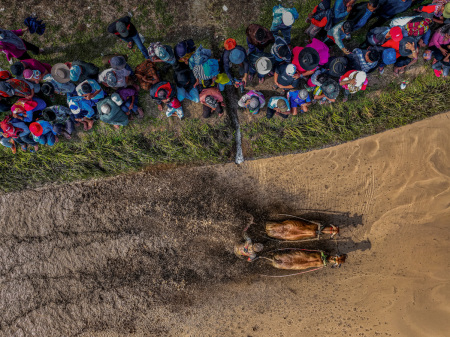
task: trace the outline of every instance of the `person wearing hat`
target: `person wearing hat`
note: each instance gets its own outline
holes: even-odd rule
[[[362,71],[350,70],[339,79],[339,84],[344,90],[344,97],[343,102],[347,102],[349,94],[353,94],[359,91],[366,89],[368,81],[366,73]]]
[[[22,121],[26,123],[29,123],[33,121],[33,113],[39,111],[43,110],[48,105],[43,100],[37,97],[32,98],[34,99],[29,100],[25,98],[22,98],[17,101],[11,106],[11,110],[13,117]]]
[[[293,54],[292,64],[296,66],[296,73],[295,78],[302,77],[307,77],[313,74],[319,65],[320,60],[320,56],[317,50],[313,48],[309,47],[297,47],[299,46],[293,48],[292,52]]]
[[[275,58],[275,62],[274,67],[282,63],[291,63],[292,57],[291,49],[290,48],[286,41],[282,38],[278,36],[276,37],[275,38],[275,42],[271,48],[271,53]]]
[[[59,65],[60,68],[64,68],[64,76],[61,82],[59,78],[54,78],[61,83],[65,83],[66,82],[71,81],[77,85],[82,82],[88,79],[97,79],[99,72],[99,68],[96,66],[94,64],[78,60],[71,62],[66,62],[64,67],[61,65]],[[69,74],[68,79],[66,74],[68,70]]]
[[[308,106],[311,105],[311,100],[308,91],[305,89],[301,89],[299,90],[290,90],[287,94],[287,99],[289,99],[292,115],[297,115],[298,113],[298,108],[299,106],[302,112],[307,112],[308,110]]]
[[[94,121],[94,117],[96,114],[96,103],[90,100],[87,100],[80,96],[73,95],[67,94],[67,103],[73,115],[72,117],[75,121],[77,126],[79,123],[83,125],[85,131],[89,130],[93,127]]]
[[[354,25],[352,21],[344,21],[340,23],[339,23],[331,28],[327,33],[327,38],[325,41],[330,38],[346,55],[350,54],[350,51],[344,46],[343,41],[344,39],[348,39],[352,36],[350,34],[353,30],[353,25]]]
[[[320,74],[316,80],[318,84],[313,92],[315,101],[319,101],[319,104],[334,103],[336,99],[339,94],[339,83],[334,80],[325,74]]]
[[[236,79],[242,77],[242,81],[245,88],[249,71],[249,64],[245,50],[242,46],[236,45],[233,49],[224,51],[220,60],[220,65],[223,70],[230,80],[232,85],[239,88],[239,85],[235,82],[240,82]],[[233,64],[234,65],[239,67],[239,75],[235,76]]]
[[[449,24],[450,22],[450,3],[446,3],[444,6],[443,14],[443,18],[445,19],[443,23],[445,24]]]
[[[368,45],[377,46],[381,46],[387,42],[387,41],[391,40],[391,42],[399,42],[403,37],[403,32],[400,26],[395,26],[393,27],[378,27],[374,28],[367,33],[366,38],[366,42],[361,45],[360,48],[365,49]]]
[[[252,90],[249,91],[249,92],[242,96],[238,102],[238,106],[242,108],[246,108],[248,113],[255,115],[259,113],[260,109],[264,107],[265,103],[265,99],[263,94],[260,92]]]
[[[146,91],[150,90],[151,86],[161,81],[160,80],[159,76],[156,70],[156,65],[152,61],[148,59],[138,65],[135,69],[135,75],[139,84],[141,89]]]
[[[382,75],[384,73],[384,69],[386,65],[394,64],[396,62],[397,58],[397,52],[395,49],[391,48],[383,48],[382,53],[382,59],[379,63],[379,73]]]
[[[213,112],[217,112],[219,117],[222,117],[224,112],[222,108],[226,106],[225,105],[223,97],[219,89],[214,87],[212,88],[208,88],[201,91],[200,96],[200,101],[203,105],[203,111],[202,118],[209,118]]]
[[[368,73],[376,69],[381,56],[381,53],[377,49],[373,49],[363,50],[358,48],[354,48],[351,54],[347,55],[347,58],[350,60],[349,65],[350,69],[359,70]]]
[[[256,24],[250,24],[246,30],[247,44],[249,48],[248,50],[248,54],[256,51],[259,52],[264,52],[264,49],[269,45],[275,42],[275,39],[272,32],[266,28],[260,25]]]
[[[162,81],[151,86],[150,91],[150,97],[155,100],[158,105],[158,111],[162,111],[163,107],[162,103],[168,104],[174,100],[176,100],[170,107],[173,105],[178,106],[177,102],[180,102],[177,98],[177,88],[174,84],[167,82]]]
[[[429,44],[429,49],[436,60],[439,61],[443,60],[450,52],[450,23],[439,28],[433,35]]]
[[[323,71],[318,71],[322,69],[320,69],[314,73],[311,77],[311,80],[314,81],[320,73],[323,73],[333,77],[338,78],[344,74],[347,70],[349,62],[349,59],[346,57],[340,56],[342,57],[334,57],[330,58],[329,62],[323,67]],[[320,84],[316,84],[314,85],[318,85]]]
[[[111,23],[108,27],[107,31],[110,33],[115,35],[124,41],[128,43],[128,47],[130,50],[133,46],[134,42],[138,47],[141,52],[146,59],[150,59],[147,50],[144,46],[137,30],[135,26],[131,23],[131,19],[129,16],[125,16]]]
[[[72,82],[61,83],[55,80],[51,74],[48,74],[43,77],[42,81],[44,82],[42,86],[41,87],[41,91],[44,95],[52,97],[54,94],[63,95],[70,94],[74,92],[76,87]]]
[[[76,91],[77,95],[81,97],[85,100],[89,100],[94,102],[95,103],[106,96],[105,92],[95,80],[89,79],[81,83],[76,87]]]
[[[290,44],[291,42],[291,31],[293,23],[300,17],[296,9],[297,8],[288,8],[281,5],[273,6],[273,19],[272,24],[270,30],[274,35],[278,35],[278,32],[280,32],[287,43]]]
[[[71,110],[67,107],[60,105],[56,105],[45,108],[42,112],[41,119],[50,123],[53,127],[53,131],[57,136],[62,135],[67,139],[71,139],[71,136],[75,129],[75,124]]]
[[[148,49],[148,53],[151,60],[156,63],[161,62],[168,63],[166,64],[174,65],[176,61],[176,60],[172,47],[168,45],[164,45],[160,42],[154,42],[149,45]]]
[[[198,82],[193,72],[187,65],[183,63],[179,63],[179,64],[174,70],[174,80],[177,87],[177,99],[181,102],[186,98],[196,103],[200,102],[199,97],[199,92],[195,85]]]
[[[128,116],[124,113],[120,107],[116,102],[122,103],[120,96],[116,92],[111,96],[105,97],[105,98],[97,102],[97,109],[99,118],[102,122],[113,125],[115,129],[120,129],[120,126],[127,126],[129,122]]]
[[[188,39],[180,42],[174,47],[174,52],[176,60],[181,63],[187,64],[188,66],[190,57],[195,53],[196,47],[194,42],[192,39]]]
[[[138,115],[139,119],[144,117],[144,112],[142,108],[138,106],[138,92],[134,86],[127,86],[129,87],[117,89],[117,94],[119,95],[123,102],[120,106],[123,112],[130,116],[132,112],[133,114]]]
[[[266,118],[271,119],[274,115],[278,115],[284,119],[288,118],[290,111],[290,107],[289,102],[285,97],[279,96],[274,96],[270,98],[270,99],[267,106]]]
[[[267,53],[263,52],[258,52],[256,51],[248,55],[249,67],[249,76],[248,78],[251,82],[256,73],[259,79],[259,84],[262,84],[264,81],[264,77],[272,71],[273,65],[275,63],[275,59],[272,54]]]
[[[20,120],[15,118],[11,115],[7,115],[4,119],[0,124],[0,127],[2,131],[2,138],[1,142],[3,146],[13,149],[12,150],[14,154],[16,150],[15,142],[21,146],[22,151],[27,152],[27,146],[30,145],[35,147],[35,152],[38,148],[38,143],[34,141],[30,134],[30,130],[26,123]]]
[[[273,89],[276,90],[279,88],[286,90],[293,89],[297,88],[299,84],[299,78],[295,76],[297,71],[297,67],[293,64],[282,63],[276,67],[274,78],[274,85]]]
[[[10,67],[11,73],[14,77],[21,79],[22,79],[23,71],[27,69],[33,70],[37,70],[44,74],[45,75],[50,73],[52,68],[52,66],[46,63],[43,63],[37,60],[33,59],[26,59],[24,60],[20,60],[16,62]]]
[[[116,88],[125,87],[133,84],[131,77],[130,79],[131,72],[124,68],[118,70],[111,68],[105,70],[100,73],[98,79],[101,84],[107,87]]]
[[[34,141],[42,145],[53,146],[57,141],[58,143],[58,138],[53,130],[52,126],[49,122],[42,120],[38,120],[38,121],[31,123],[29,127],[31,133]],[[36,152],[38,150],[35,148]]]
[[[31,59],[30,55],[27,52],[28,50],[37,55],[42,53],[44,51],[33,44],[26,41],[19,37],[29,30],[26,27],[25,29],[13,30],[0,29],[0,52],[4,53],[9,63],[12,64],[12,57],[20,60]]]
[[[102,57],[102,62],[105,67],[110,67],[115,70],[120,70],[124,68],[130,71],[131,72],[131,76],[134,76],[134,72],[130,65],[127,63],[128,57],[128,56],[124,54],[120,54],[116,53],[117,54],[112,54],[106,55]]]

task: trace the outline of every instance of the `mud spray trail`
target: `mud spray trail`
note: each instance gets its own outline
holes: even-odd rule
[[[0,336],[9,336],[364,336],[447,336],[450,329],[448,318],[450,298],[449,246],[450,156],[450,114],[443,114],[422,122],[347,144],[308,153],[246,162],[239,166],[233,164],[187,169],[183,168],[31,190],[0,196],[0,244]],[[339,269],[329,268],[297,277],[274,279],[257,276],[274,271],[263,260],[250,264],[235,258],[232,251],[251,213],[257,223],[250,229],[254,239],[265,244],[268,250],[287,246],[265,239],[261,232],[264,221],[279,213],[293,214],[340,226],[342,235],[338,239],[307,244],[309,248],[322,247],[332,252],[349,253],[348,261]]]

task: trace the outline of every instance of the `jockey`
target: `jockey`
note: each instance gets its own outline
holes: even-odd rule
[[[252,241],[246,232],[247,228],[243,231],[243,235],[245,242],[237,245],[235,245],[234,249],[235,255],[241,258],[242,257],[247,257],[247,262],[252,262],[257,257],[256,253],[262,251],[264,247],[263,244],[259,243],[252,243]]]

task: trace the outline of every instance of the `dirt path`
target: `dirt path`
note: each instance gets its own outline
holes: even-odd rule
[[[0,242],[0,336],[326,336],[446,336],[450,328],[448,317],[450,298],[449,246],[450,154],[450,112],[415,124],[336,147],[303,154],[246,162],[240,167],[233,164],[189,169],[176,169],[39,189],[0,196]],[[262,278],[257,273],[274,273],[262,260],[252,264],[236,259],[232,253],[233,244],[240,240],[240,232],[252,213],[257,224],[252,229],[253,236],[270,250],[281,246],[262,238],[262,222],[278,213],[294,214],[341,226],[342,234],[337,241],[325,241],[306,245],[349,254],[348,262],[339,269],[331,269],[289,278]]]

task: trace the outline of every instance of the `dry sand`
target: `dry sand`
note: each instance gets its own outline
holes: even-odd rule
[[[450,326],[450,233],[450,112],[398,129],[335,147],[307,153],[247,162],[239,167],[232,164],[188,169],[182,168],[32,190],[0,196],[0,247],[0,336],[371,336],[449,336]],[[254,216],[256,224],[250,230],[256,241],[264,242],[268,250],[286,246],[265,239],[261,234],[263,222],[279,213],[293,214],[341,226],[341,236],[337,239],[292,246],[322,248],[332,252],[348,253],[348,261],[339,269],[329,268],[298,276],[279,278],[262,277],[257,274],[286,275],[286,271],[276,271],[260,260],[251,264],[232,256],[233,244],[240,240],[240,232],[248,219],[248,212]]]

